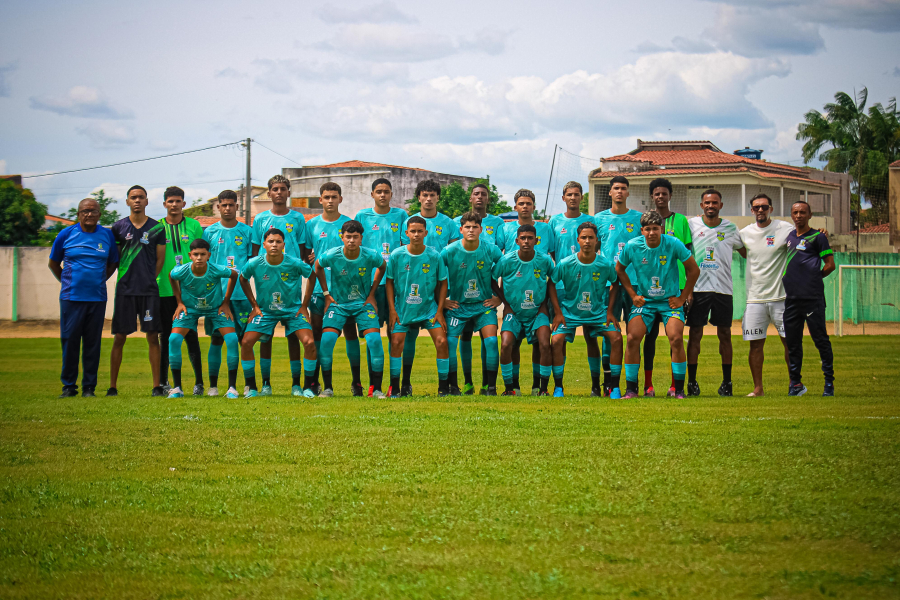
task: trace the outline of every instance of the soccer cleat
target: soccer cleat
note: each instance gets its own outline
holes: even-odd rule
[[[553,397],[565,397],[564,391],[562,387],[554,387]]]
[[[685,399],[685,394],[682,392],[675,392],[674,398],[677,399]]]
[[[325,389],[320,392],[320,393],[318,397],[322,398],[326,398],[333,397],[334,393],[332,389]]]
[[[593,397],[601,397],[604,395],[601,387],[592,387],[590,396]]]
[[[806,387],[801,383],[796,384],[792,383],[789,385],[789,389],[788,396],[802,396],[808,391]]]
[[[626,390],[626,392],[622,398],[625,399],[632,399],[637,398],[640,396],[637,392],[629,390]],[[645,397],[649,397],[645,393]]]
[[[506,390],[499,395],[503,396],[516,396],[520,395],[517,390],[512,389],[508,389]]]
[[[314,394],[318,395],[321,390],[321,385],[317,382],[315,382],[315,383],[311,385],[309,389],[313,391]]]
[[[667,393],[667,397],[675,397],[676,395],[676,391],[673,385],[668,389]]]
[[[239,393],[236,388],[232,387],[230,387],[227,391],[225,397],[231,399],[235,399],[239,398]]]
[[[259,396],[259,392],[257,390],[249,389],[244,393],[244,398],[254,398]]]
[[[73,397],[77,396],[78,394],[77,390],[71,389],[66,389],[64,388],[58,398],[62,398]]]
[[[303,395],[303,390],[301,386],[297,385],[293,385],[291,389],[291,395],[295,397],[299,397]]]
[[[620,399],[623,397],[619,388],[613,388],[609,394],[609,398],[615,400]]]
[[[249,390],[249,386],[245,385],[243,389],[243,393],[246,394]]]
[[[547,391],[540,391],[539,389],[538,396],[541,397],[549,397],[550,395],[551,394]]]
[[[733,396],[732,381],[724,382],[720,385],[718,391],[718,396],[729,397]]]
[[[107,397],[111,397],[118,396],[118,393],[117,388],[112,387],[107,390],[106,395]]]
[[[204,387],[202,383],[197,383],[193,388],[192,392],[194,396],[202,396],[204,391]]]
[[[371,393],[370,394],[371,397],[377,399],[383,399],[387,396],[380,390],[373,389]]]
[[[449,395],[454,396],[459,396],[461,395],[461,391],[458,385],[450,385],[449,388]]]
[[[409,397],[413,395],[412,385],[401,385],[399,397]]]
[[[156,397],[162,397],[166,395],[166,392],[164,387],[162,386],[158,386],[151,389],[151,396]]]
[[[218,395],[218,388],[216,387],[210,387],[207,391],[207,396],[213,397],[217,397]]]
[[[364,396],[364,391],[361,383],[353,383],[351,386],[351,393],[353,397],[360,397]]]
[[[374,397],[373,394],[375,390],[374,387],[374,385],[370,385],[368,391],[367,397]]]
[[[271,396],[272,394],[272,389],[271,385],[265,384],[267,385],[263,385],[259,392],[260,397],[261,396]]]
[[[484,386],[480,391],[479,395],[484,396],[497,396],[497,392],[496,387],[490,386]]]
[[[694,381],[695,382],[688,382],[687,387],[687,396],[700,396],[700,387],[698,382]]]
[[[445,397],[449,395],[449,392],[447,391],[443,391],[439,389],[438,392],[438,397]]]
[[[612,389],[611,385],[603,384],[602,388],[602,392],[604,397],[610,397],[612,392],[613,387]]]
[[[655,397],[655,390],[652,385],[650,386],[645,388],[644,393],[644,397]],[[626,398],[628,397],[626,393]]]
[[[180,387],[175,387],[170,390],[167,397],[168,399],[179,398],[183,398],[184,395]]]
[[[398,399],[401,397],[400,394],[391,387],[388,393],[390,398],[393,399]]]
[[[160,386],[166,394],[167,393],[172,389],[172,385],[171,387],[168,382],[164,382],[160,384]]]
[[[834,384],[832,383],[825,383],[824,390],[822,395],[825,396],[832,397],[835,395],[835,391]]]
[[[533,387],[531,390],[531,396],[539,396],[541,395],[541,391],[539,387]]]
[[[86,389],[88,390],[83,390],[82,395],[82,397],[96,397],[94,390],[90,389]]]
[[[465,395],[474,395],[474,391],[475,389],[473,384],[471,383],[465,383],[462,389],[462,394]]]
[[[303,390],[302,395],[303,397],[308,398],[315,398],[316,394],[312,391],[313,390],[308,388]]]

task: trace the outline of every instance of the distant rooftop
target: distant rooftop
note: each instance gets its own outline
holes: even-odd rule
[[[416,168],[393,165],[357,160],[351,160],[338,163],[323,165],[312,165],[304,167],[306,168],[395,168],[413,170],[423,170]]]

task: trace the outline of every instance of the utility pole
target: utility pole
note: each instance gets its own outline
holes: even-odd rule
[[[251,179],[251,138],[246,138],[244,145],[246,149],[246,179],[245,188],[246,192],[245,199],[245,223],[250,226],[251,220],[251,196],[252,192]]]

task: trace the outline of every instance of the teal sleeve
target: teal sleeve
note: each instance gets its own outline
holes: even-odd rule
[[[444,260],[441,260],[438,266],[438,281],[446,281],[449,277],[449,270]]]
[[[630,244],[626,244],[619,256],[619,263],[626,267],[631,264],[629,248],[630,250]]]
[[[561,265],[557,264],[551,272],[550,277],[551,281],[555,284],[559,282],[562,276],[561,270]]]
[[[253,261],[252,258],[250,262],[249,260],[243,267],[240,272],[241,276],[245,279],[249,281],[252,277],[252,271]]]
[[[251,244],[262,245],[261,236],[259,229],[261,224],[261,220],[255,220],[253,225],[251,229]]]
[[[305,262],[301,261],[298,261],[298,270],[301,276],[305,278],[309,278],[312,274],[313,270],[313,267]]]
[[[328,268],[332,267],[332,258],[334,255],[331,249],[328,249],[321,257],[317,257],[317,260],[320,266],[324,268]]]

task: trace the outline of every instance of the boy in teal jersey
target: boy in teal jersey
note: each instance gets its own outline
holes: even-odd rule
[[[389,311],[389,328],[391,332],[390,353],[390,397],[397,398],[412,395],[411,383],[400,384],[401,366],[404,371],[404,379],[409,380],[402,357],[405,352],[407,333],[416,334],[420,328],[426,329],[432,337],[436,350],[439,385],[438,394],[445,397],[449,392],[448,376],[449,366],[449,354],[446,334],[447,326],[444,317],[444,304],[447,294],[447,268],[438,252],[424,243],[428,234],[426,220],[419,216],[412,216],[406,222],[405,238],[410,240],[408,244],[393,251],[387,265],[386,288]]]
[[[312,267],[298,258],[286,254],[284,250],[284,233],[277,229],[273,229],[263,234],[262,239],[266,254],[251,258],[241,271],[241,286],[251,306],[251,313],[241,346],[241,362],[248,390],[244,397],[258,397],[255,373],[255,361],[253,346],[263,337],[271,337],[277,324],[284,324],[286,336],[295,337],[304,348],[304,358],[302,367],[305,372],[305,385],[300,387],[300,375],[292,368],[292,396],[314,397],[315,393],[310,388],[314,381],[313,374],[317,355],[306,306],[312,291]],[[303,278],[308,278],[305,298],[303,294]],[[255,296],[249,282],[252,278],[256,288]]]
[[[553,215],[549,223],[554,237],[552,255],[557,265],[564,259],[579,252],[578,227],[585,222],[593,222],[593,217],[580,212],[580,206],[583,196],[582,185],[576,181],[569,181],[564,186],[562,199],[566,207],[566,213]],[[602,396],[602,390],[600,383],[601,365],[601,352],[596,338],[583,332],[587,350],[588,360],[592,381],[592,387],[591,396]],[[565,299],[566,291],[561,285],[557,284],[556,293],[561,302]]]
[[[381,388],[383,373],[384,356],[375,296],[387,264],[379,251],[361,247],[364,231],[363,226],[356,220],[345,222],[341,229],[343,246],[329,250],[316,260],[316,275],[326,301],[324,309],[323,329],[319,355],[324,387],[319,397],[333,397],[332,372],[333,350],[341,331],[350,320],[355,324],[357,329],[366,340],[367,352],[371,351],[371,376],[374,388],[372,397],[385,398]],[[325,269],[331,270],[332,276],[330,285],[325,276]]]
[[[404,209],[391,207],[392,195],[392,186],[388,179],[380,178],[373,181],[371,194],[375,207],[359,210],[355,219],[361,223],[365,231],[363,238],[363,246],[380,252],[385,261],[389,260],[392,251],[402,246],[402,234],[408,214]],[[375,298],[377,303],[379,327],[387,323],[389,315],[386,293],[386,279],[382,278],[381,283],[376,291]],[[367,346],[367,359],[370,376],[368,396],[372,397],[375,387],[372,378],[373,374],[371,353]]]
[[[612,203],[612,207],[595,215],[594,221],[597,226],[600,239],[600,251],[606,259],[616,263],[627,242],[641,235],[640,222],[641,212],[627,208],[626,202],[629,195],[629,181],[623,176],[616,176],[611,179],[609,193]],[[604,375],[603,395],[608,396],[611,392],[610,344],[604,336],[602,347],[602,364]],[[630,298],[624,292],[615,295],[613,313],[617,319],[626,320],[631,310]],[[634,277],[633,267],[629,271],[629,276]]]
[[[211,323],[224,339],[227,346],[227,360],[229,375],[229,388],[225,397],[237,398],[236,382],[239,350],[239,343],[234,326],[234,318],[230,308],[230,301],[238,276],[236,272],[227,267],[210,263],[210,245],[206,240],[198,239],[190,243],[189,250],[190,263],[176,267],[167,275],[177,304],[173,317],[173,327],[169,339],[168,351],[174,386],[169,393],[168,398],[180,398],[184,396],[181,387],[181,345],[189,331],[196,331],[199,318],[203,316],[206,323]],[[228,280],[223,291],[222,280]]]
[[[550,275],[553,269],[553,261],[548,254],[535,253],[536,229],[531,225],[521,225],[519,229],[517,243],[520,250],[507,252],[492,269],[494,278],[500,280],[499,295],[505,307],[501,331],[500,368],[506,389],[502,395],[509,396],[521,395],[518,384],[518,377],[514,370],[513,354],[524,338],[528,343],[540,347],[539,356],[541,360],[537,395],[548,396],[547,387],[552,366],[550,324],[547,307],[547,290]]]
[[[210,245],[210,263],[232,269],[237,273],[254,256],[252,244],[252,227],[237,221],[237,194],[231,190],[225,190],[219,194],[217,199],[221,220],[204,230],[203,237]],[[221,364],[224,339],[213,325],[212,320],[205,320],[205,332],[211,338],[208,356],[208,361],[210,384],[207,394],[211,396],[218,396],[218,377]],[[243,337],[251,308],[240,286],[236,286],[231,297],[230,307],[234,318],[234,327],[239,340]]]
[[[550,297],[554,310],[552,346],[554,379],[554,397],[564,397],[563,382],[566,352],[566,344],[574,341],[577,327],[582,327],[583,335],[594,337],[603,336],[610,341],[612,366],[618,368],[612,379],[613,384],[612,399],[622,398],[619,389],[622,354],[622,337],[612,307],[618,288],[614,264],[597,251],[598,246],[597,229],[593,222],[585,222],[577,227],[579,252],[560,261],[555,267],[551,278],[555,286],[551,286]],[[564,299],[560,301],[556,292],[561,285],[567,291]]]
[[[684,317],[683,305],[690,296],[699,275],[699,269],[689,249],[675,237],[663,234],[664,219],[655,210],[642,214],[641,223],[642,236],[627,243],[616,266],[619,280],[632,300],[633,307],[627,324],[627,343],[625,359],[626,383],[627,388],[625,398],[638,397],[638,377],[641,342],[648,330],[659,318],[663,323],[670,345],[676,398],[684,398],[684,383],[686,371],[686,358],[683,341]],[[680,289],[678,274],[678,260],[684,264],[687,275],[684,290]],[[629,265],[634,266],[635,278],[634,287],[627,273]]]
[[[498,289],[496,279],[492,274],[493,266],[503,255],[495,245],[480,242],[482,229],[480,216],[473,212],[467,212],[461,218],[463,239],[450,245],[442,251],[441,256],[448,269],[448,283],[449,295],[445,305],[448,310],[446,317],[448,325],[448,341],[450,352],[450,387],[452,395],[458,394],[455,359],[458,339],[469,324],[481,334],[486,356],[481,395],[496,396],[496,381],[499,359],[497,340],[497,318],[496,309],[502,302],[495,293]]]
[[[340,213],[339,208],[342,201],[341,186],[333,182],[327,182],[320,187],[320,201],[324,212],[310,220],[307,227],[307,244],[313,251],[314,260],[320,258],[329,250],[343,246],[341,238],[341,228],[350,218]],[[350,364],[352,377],[351,392],[353,396],[363,396],[360,372],[361,355],[358,333],[351,324],[344,328],[347,355]],[[310,319],[317,348],[321,345],[325,299],[320,282],[316,278],[314,292],[309,302]],[[318,377],[319,365],[315,366],[315,390],[319,393]],[[331,285],[331,270],[325,269],[326,282]]]
[[[290,209],[288,202],[290,194],[290,180],[282,175],[275,175],[269,179],[267,184],[269,197],[272,203],[272,209],[258,214],[254,217],[252,234],[253,256],[264,255],[263,240],[265,233],[273,228],[282,231],[285,243],[284,250],[287,255],[309,262],[311,246],[306,242],[306,220],[303,214]],[[260,360],[262,384],[259,395],[266,396],[271,395],[272,391],[270,379],[272,348],[271,339],[263,337],[260,349]],[[292,377],[297,380],[302,372],[300,345],[296,337],[292,335],[287,335],[290,365]]]

